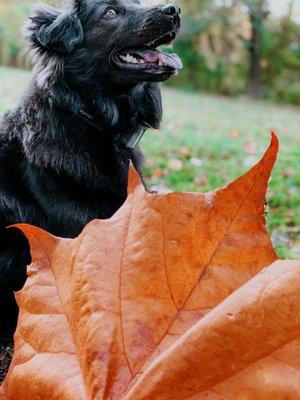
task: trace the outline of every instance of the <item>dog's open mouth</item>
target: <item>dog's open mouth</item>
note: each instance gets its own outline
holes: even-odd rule
[[[182,68],[182,63],[179,57],[175,54],[170,54],[157,50],[157,47],[172,42],[176,36],[176,32],[170,32],[146,44],[142,48],[126,49],[122,50],[114,56],[114,60],[117,65],[122,68],[129,69],[143,70],[150,73],[156,73],[165,72],[174,73]]]

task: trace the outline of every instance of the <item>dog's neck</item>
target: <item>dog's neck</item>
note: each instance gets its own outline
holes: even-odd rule
[[[21,122],[17,109],[11,117],[17,129],[10,129],[10,135],[16,134],[22,142],[23,151],[29,163],[39,168],[51,168],[57,173],[69,174],[71,164],[75,167],[71,170],[77,174],[72,178],[77,181],[85,181],[90,185],[99,187],[98,177],[105,175],[106,168],[103,160],[113,165],[112,170],[117,171],[121,165],[127,165],[130,159],[138,167],[141,163],[135,163],[134,160],[139,152],[138,146],[132,149],[114,141],[114,138],[119,136],[128,137],[142,128],[151,127],[158,128],[161,118],[161,99],[158,85],[151,83],[138,86],[129,94],[112,95],[104,91],[91,102],[77,92],[63,86],[53,87],[49,90],[39,88],[33,78],[27,93],[20,105],[22,112]],[[100,133],[87,124],[84,120],[69,112],[65,112],[63,105],[67,106],[69,109],[78,110],[87,105],[91,106],[100,124],[104,126],[104,131]],[[51,152],[40,151],[44,144],[49,150],[49,143],[51,143]],[[51,104],[49,92],[58,104]],[[112,179],[121,179],[116,171]],[[56,154],[56,158],[52,158],[52,151]],[[42,130],[43,135],[38,133]],[[22,129],[18,128],[22,124]]]
[[[121,123],[122,117],[122,112],[124,112],[124,105],[127,112],[126,119],[135,119],[141,127],[158,129],[161,121],[161,101],[160,96],[154,96],[154,92],[159,93],[157,89],[157,84],[152,84],[142,83],[130,86],[116,88],[102,84],[96,84],[89,88],[73,87],[64,81],[57,81],[49,90],[49,94],[56,102],[60,106],[76,114],[83,115],[82,111],[92,117],[94,123],[101,127],[112,128]],[[151,112],[147,109],[147,105],[151,107]]]

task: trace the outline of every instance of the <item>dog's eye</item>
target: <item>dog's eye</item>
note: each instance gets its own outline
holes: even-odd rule
[[[106,10],[103,16],[105,18],[114,18],[118,14],[117,10],[113,8],[110,8]]]

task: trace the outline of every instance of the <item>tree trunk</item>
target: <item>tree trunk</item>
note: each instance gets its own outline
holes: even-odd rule
[[[253,15],[250,15],[251,27],[251,37],[249,47],[249,68],[248,87],[248,91],[250,96],[256,98],[260,98],[263,93],[261,83],[261,35],[259,31],[260,30],[258,26],[259,22]]]
[[[260,1],[246,1],[249,11],[249,17],[251,25],[251,35],[249,43],[249,61],[248,84],[248,92],[251,97],[257,98],[261,98],[264,94],[261,80],[262,74],[261,62],[262,60],[262,43],[263,27],[264,21],[268,14],[265,10],[264,4],[264,0]]]

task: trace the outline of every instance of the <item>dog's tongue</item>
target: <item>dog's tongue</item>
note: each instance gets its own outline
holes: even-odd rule
[[[183,67],[182,63],[180,59],[175,53],[169,54],[160,52],[156,50],[144,49],[146,50],[139,50],[135,52],[138,55],[146,61],[150,63],[157,63],[160,61],[161,64],[166,67],[172,68],[177,70],[182,68]]]

